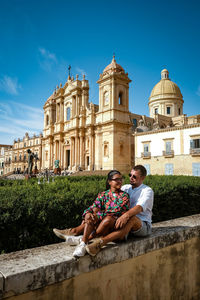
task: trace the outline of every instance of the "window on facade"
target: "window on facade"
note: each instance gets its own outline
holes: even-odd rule
[[[156,109],[154,110],[155,114],[158,114],[158,108],[154,108]]]
[[[104,145],[104,156],[106,156],[107,158],[108,154],[108,145],[106,145],[108,144]]]
[[[107,90],[104,94],[104,105],[108,105],[109,103],[109,93]]]
[[[179,107],[178,112],[179,116],[181,113],[181,109]]]
[[[192,163],[192,175],[195,176],[200,176],[200,163]]]
[[[171,107],[167,107],[167,114],[170,114],[171,112]]]
[[[165,152],[166,150],[166,154],[170,154],[172,149],[171,150],[172,146],[172,142],[171,141],[167,141],[165,144],[166,148]]]
[[[19,156],[19,160],[21,161],[21,153]]]
[[[36,144],[38,145],[38,140],[36,140]]]
[[[149,151],[149,144],[144,144],[144,153],[148,153]]]
[[[71,119],[70,118],[71,110],[69,106],[67,109],[67,121]]]
[[[30,146],[32,146],[32,141],[30,141]]]
[[[190,148],[195,149],[200,148],[200,139],[192,139],[190,142]]]
[[[24,154],[24,162],[26,159],[26,154]]]
[[[118,104],[120,105],[124,104],[123,103],[122,99],[123,101],[122,96],[123,95],[121,91],[119,94],[119,97],[118,102],[119,100]]]
[[[49,124],[49,115],[46,115],[46,126],[50,125]]]
[[[17,161],[17,156],[16,157],[15,155],[14,160]]]
[[[26,147],[26,143],[24,143],[24,147]]]
[[[148,175],[152,174],[150,172],[150,164],[144,164],[144,168],[145,167],[147,171],[147,175]]]
[[[173,164],[169,163],[170,164],[165,164],[165,175],[173,175],[174,171]]]

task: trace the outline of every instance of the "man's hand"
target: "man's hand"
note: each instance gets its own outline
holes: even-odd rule
[[[129,215],[125,213],[126,214],[124,214],[120,217],[118,218],[115,224],[115,228],[118,229],[119,229],[125,226],[129,220]]]

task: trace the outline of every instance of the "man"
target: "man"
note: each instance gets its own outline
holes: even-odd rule
[[[137,165],[131,170],[130,177],[130,184],[122,186],[122,190],[128,193],[130,197],[130,209],[120,217],[116,220],[115,228],[116,230],[106,236],[96,240],[92,243],[86,246],[86,250],[90,255],[95,256],[99,252],[101,248],[109,242],[117,240],[123,240],[129,233],[134,236],[139,236],[143,237],[151,234],[151,229],[153,201],[153,192],[151,188],[143,184],[143,182],[146,176],[146,169],[141,165]]]

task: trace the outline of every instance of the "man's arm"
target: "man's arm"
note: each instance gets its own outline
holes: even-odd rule
[[[120,229],[121,228],[128,222],[131,217],[136,215],[142,212],[143,210],[142,206],[138,205],[136,205],[136,206],[132,208],[117,219],[115,226],[116,229]]]

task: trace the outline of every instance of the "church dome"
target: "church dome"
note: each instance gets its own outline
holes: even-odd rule
[[[161,79],[154,87],[149,98],[149,105],[150,117],[154,118],[156,114],[159,114],[164,115],[170,117],[174,117],[183,114],[183,97],[179,88],[176,83],[175,83],[169,79],[169,73],[167,69],[163,69],[161,72]]]
[[[168,69],[165,69],[161,71],[161,80],[156,84],[152,90],[150,97],[150,99],[159,96],[159,98],[162,98],[162,96],[169,95],[170,95],[174,98],[180,98],[182,99],[183,97],[179,88],[174,82],[169,79],[169,72],[166,70]]]
[[[124,69],[118,64],[116,63],[115,56],[113,56],[112,62],[104,69],[103,74],[119,73],[125,73]]]

